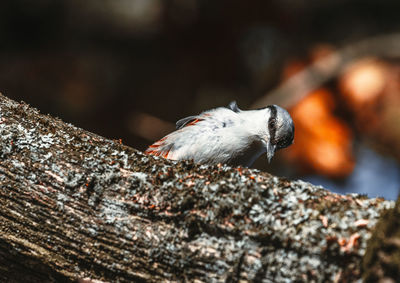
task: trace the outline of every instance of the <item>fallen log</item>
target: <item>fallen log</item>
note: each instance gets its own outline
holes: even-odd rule
[[[224,166],[196,165],[189,161],[177,162],[149,156],[115,141],[110,140],[65,123],[58,119],[45,115],[24,103],[18,103],[0,95],[0,282],[59,282],[100,280],[105,281],[146,281],[150,282],[171,281],[254,281],[275,282],[301,281],[316,282],[358,280],[361,276],[360,265],[372,230],[382,212],[394,206],[394,202],[357,195],[339,195],[299,180],[288,180],[255,170]]]

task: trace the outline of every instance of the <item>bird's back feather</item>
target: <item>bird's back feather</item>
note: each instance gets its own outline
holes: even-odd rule
[[[234,137],[230,137],[232,131],[229,128],[239,124],[241,119],[236,112],[224,107],[214,109],[204,112],[199,115],[187,117],[180,120],[176,123],[178,129],[148,147],[145,153],[166,158],[175,160],[182,159],[193,159],[198,162],[214,163],[210,161],[216,157],[214,153],[222,152],[224,148],[224,141],[229,138],[231,142]],[[229,154],[226,154],[226,159],[229,159]]]

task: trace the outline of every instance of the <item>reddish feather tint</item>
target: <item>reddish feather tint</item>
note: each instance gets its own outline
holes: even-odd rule
[[[167,137],[164,137],[162,138],[151,145],[148,148],[144,153],[147,154],[157,156],[161,156],[167,159],[170,152],[170,149],[166,150],[160,150],[159,148],[164,145],[164,141],[165,141]],[[198,118],[195,119],[185,125],[184,127],[192,126],[203,120],[204,119]],[[208,114],[204,114],[204,116],[211,116]]]
[[[190,126],[194,125],[200,121],[202,121],[202,119],[196,119],[192,121],[185,125],[186,128],[186,126]]]

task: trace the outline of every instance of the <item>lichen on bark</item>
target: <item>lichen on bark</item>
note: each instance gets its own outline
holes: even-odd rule
[[[399,197],[394,208],[385,212],[377,224],[374,232],[371,238],[368,242],[368,248],[363,259],[363,278],[365,282],[381,282],[380,280],[387,282],[400,282],[400,197]]]
[[[33,282],[69,281],[87,278],[108,281],[220,281],[234,280],[274,282],[293,281],[323,282],[338,280],[355,280],[361,277],[360,263],[372,230],[381,213],[393,206],[393,202],[356,195],[338,195],[299,180],[287,180],[256,170],[218,165],[198,165],[188,161],[174,162],[158,157],[151,157],[115,141],[109,140],[38,112],[24,103],[18,103],[0,95],[0,271],[0,281],[13,281],[29,280]]]

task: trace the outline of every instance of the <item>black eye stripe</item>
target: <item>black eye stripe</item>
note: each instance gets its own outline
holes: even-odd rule
[[[269,126],[268,124],[269,128],[277,127],[276,126],[276,120],[271,118],[269,120]]]
[[[268,108],[270,110],[271,114],[271,115],[268,122],[268,127],[270,135],[270,138],[271,144],[275,144],[276,143],[275,139],[277,127],[276,123],[277,111],[276,107],[274,105],[270,105],[265,108]]]

